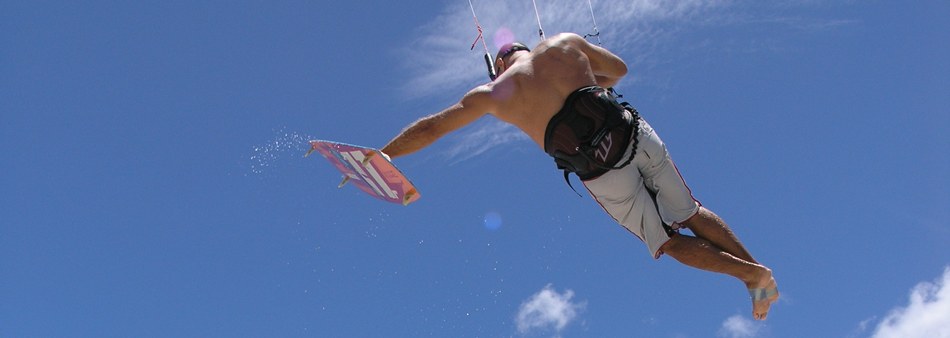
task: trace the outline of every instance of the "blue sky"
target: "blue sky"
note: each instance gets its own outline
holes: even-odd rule
[[[487,117],[422,151],[395,161],[422,192],[422,199],[408,208],[379,202],[348,186],[337,190],[338,173],[319,157],[302,158],[311,137],[379,147],[415,118],[438,111],[487,79],[479,48],[468,50],[477,35],[467,1],[415,2],[103,2],[5,1],[0,4],[0,232],[0,336],[507,337],[950,337],[950,223],[950,136],[950,20],[950,4],[942,1],[698,1],[591,1],[603,44],[626,60],[631,73],[617,88],[658,131],[697,198],[728,221],[756,258],[773,268],[783,294],[765,323],[752,323],[746,290],[732,278],[689,269],[666,257],[653,261],[642,243],[611,221],[589,197],[577,197],[563,182],[550,159],[514,129]],[[532,3],[481,0],[473,2],[491,49],[511,35],[532,45],[539,41]],[[586,1],[537,1],[544,33],[594,31]]]

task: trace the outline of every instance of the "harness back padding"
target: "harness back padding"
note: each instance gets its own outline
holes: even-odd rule
[[[631,162],[637,149],[633,149],[626,161],[618,165],[625,155],[633,134],[638,128],[639,121],[637,110],[625,103],[618,103],[616,97],[608,90],[598,86],[580,88],[568,96],[562,109],[552,117],[546,129],[544,142],[545,152],[554,157],[558,169],[565,170],[565,177],[573,171],[581,180],[588,180],[598,177],[610,170],[623,168]]]

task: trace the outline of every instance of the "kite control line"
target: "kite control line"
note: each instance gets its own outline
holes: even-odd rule
[[[470,50],[474,50],[476,43],[477,45],[478,40],[482,41],[485,52],[484,57],[488,71],[489,76],[492,81],[496,80],[497,75],[495,71],[493,60],[489,51],[485,40],[483,35],[483,31],[479,23],[471,0],[469,0],[470,7],[472,11],[473,16],[478,33],[478,35],[472,45]]]
[[[545,40],[543,29],[541,24],[540,15],[538,10],[537,5],[535,0],[532,0],[532,1],[536,15],[537,20],[539,28],[539,34],[541,41]]]
[[[597,39],[597,44],[601,46],[600,34],[599,29],[598,29],[592,6],[592,4],[590,0],[588,0],[589,7],[592,20],[593,24],[594,32],[593,34],[588,34],[584,35],[585,39],[589,37],[596,37]]]

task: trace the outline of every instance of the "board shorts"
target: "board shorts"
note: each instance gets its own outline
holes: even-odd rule
[[[675,233],[682,223],[697,213],[701,204],[695,199],[671,159],[665,145],[650,125],[641,118],[638,132],[634,134],[639,140],[632,163],[624,168],[611,170],[596,178],[583,182],[590,193],[612,218],[643,241],[654,258],[658,259],[662,253],[660,249]],[[628,148],[633,147],[634,142],[630,142]]]

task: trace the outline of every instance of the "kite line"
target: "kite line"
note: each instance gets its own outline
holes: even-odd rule
[[[490,79],[493,81],[497,76],[496,72],[495,72],[493,60],[484,37],[482,28],[479,23],[474,7],[471,0],[468,0],[473,16],[478,33],[478,34],[470,49],[470,50],[474,50],[475,46],[480,38],[481,41],[485,50],[484,58],[488,71]]]
[[[478,34],[471,45],[470,50],[474,50],[474,49],[480,39],[485,51],[484,60],[488,69],[490,79],[493,80],[497,77],[494,66],[494,61],[488,48],[487,45],[483,30],[478,20],[477,15],[472,0],[468,0]],[[593,26],[594,32],[584,35],[583,38],[587,39],[595,36],[597,40],[597,45],[602,45],[601,36],[597,23],[591,0],[587,0]],[[537,5],[536,0],[532,0],[533,7],[536,15],[537,23],[539,28],[538,33],[542,41],[545,40],[545,37],[539,11]]]
[[[592,20],[593,24],[594,32],[593,34],[588,34],[584,35],[585,39],[589,37],[596,37],[597,39],[597,45],[601,45],[600,33],[597,25],[592,5],[591,0],[587,0],[588,3]]]
[[[533,0],[532,1],[536,15],[537,20],[539,28],[539,35],[542,41],[546,39],[545,38],[543,30],[541,23],[540,16],[537,6],[536,2],[537,1]]]

